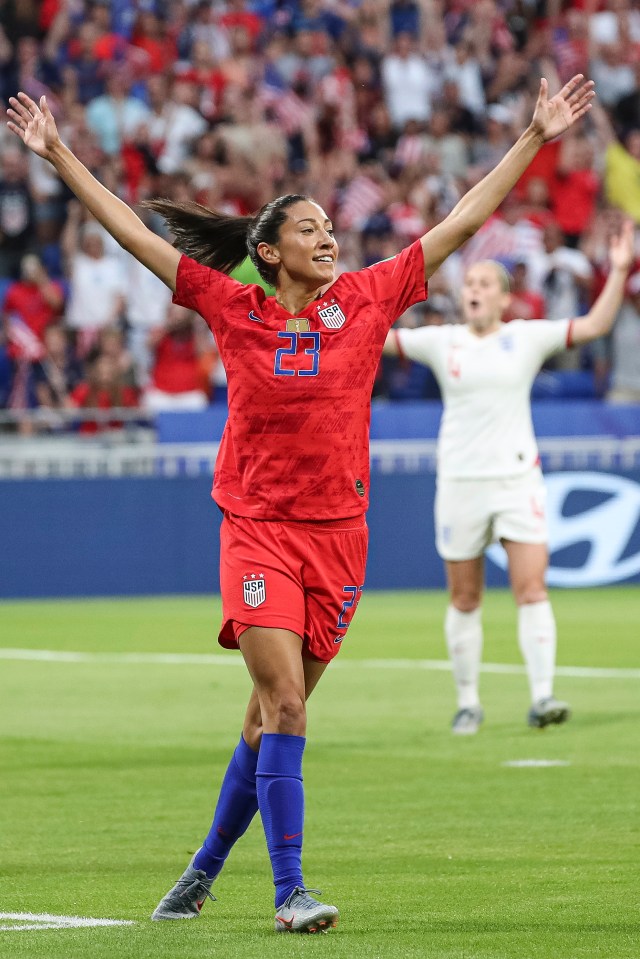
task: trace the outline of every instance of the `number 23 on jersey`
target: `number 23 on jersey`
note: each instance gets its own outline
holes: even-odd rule
[[[319,371],[320,351],[320,332],[294,332],[278,332],[277,337],[285,343],[276,350],[274,364],[274,376],[317,376]]]

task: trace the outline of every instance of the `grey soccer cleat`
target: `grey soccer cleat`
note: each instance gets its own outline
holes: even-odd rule
[[[478,706],[462,708],[457,711],[452,721],[451,728],[453,733],[457,735],[473,735],[477,733],[484,718],[482,707]]]
[[[321,896],[320,890],[308,890],[302,887],[296,887],[282,905],[277,909],[275,919],[275,930],[279,932],[325,933],[338,924],[339,910],[334,906],[321,903],[308,894],[313,891]]]
[[[187,919],[198,918],[204,902],[207,898],[216,901],[210,890],[214,880],[209,878],[203,870],[195,869],[192,860],[182,876],[168,893],[161,900],[151,917],[153,921]]]
[[[539,700],[533,704],[528,713],[527,720],[529,726],[535,728],[544,728],[549,725],[566,723],[571,716],[571,711],[568,703],[556,700],[553,695]]]

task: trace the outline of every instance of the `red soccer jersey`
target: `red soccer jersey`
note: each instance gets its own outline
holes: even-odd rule
[[[294,317],[256,285],[244,285],[185,256],[180,259],[174,302],[200,312],[213,332],[227,373],[229,414],[216,463],[212,495],[220,507],[238,515],[260,519],[327,520],[358,516],[367,509],[369,494],[369,429],[371,392],[384,340],[391,325],[409,306],[426,298],[422,248],[418,241],[393,258],[356,272],[342,274],[323,295]]]

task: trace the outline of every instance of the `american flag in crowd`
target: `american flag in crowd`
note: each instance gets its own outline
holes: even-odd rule
[[[300,132],[313,118],[315,111],[314,106],[308,104],[290,89],[283,90],[268,84],[263,84],[260,89],[259,96],[263,108],[269,108],[275,117],[278,126],[286,136],[290,136]]]
[[[17,314],[12,313],[8,317],[7,329],[8,339],[12,347],[12,352],[15,358],[24,359],[30,362],[36,362],[42,359],[45,353],[44,345],[39,338],[23,319]]]
[[[415,165],[419,163],[422,158],[424,150],[421,136],[414,134],[400,136],[395,150],[394,161],[402,167]]]
[[[346,188],[339,203],[338,220],[341,229],[360,229],[366,221],[380,206],[384,198],[383,188],[367,175],[359,175],[352,180]]]
[[[478,231],[465,246],[462,251],[462,261],[465,268],[476,262],[491,259],[509,259],[515,256],[516,247],[513,227],[497,216],[493,216]]]
[[[565,83],[577,73],[587,74],[589,62],[588,48],[585,42],[573,39],[567,35],[566,30],[557,30],[554,34],[552,42],[553,52],[561,83]]]

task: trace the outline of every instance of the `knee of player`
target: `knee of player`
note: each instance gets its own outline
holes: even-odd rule
[[[452,593],[451,598],[451,603],[457,611],[464,613],[469,613],[473,612],[480,607],[482,598],[481,592],[474,590],[465,590]]]
[[[267,696],[263,711],[263,722],[266,728],[273,728],[278,732],[286,734],[303,735],[306,727],[306,708],[303,694],[299,694],[298,690],[285,688],[276,690]]]
[[[548,597],[547,590],[543,583],[535,582],[531,582],[514,588],[513,591],[516,604],[519,606],[529,605],[546,601]]]

